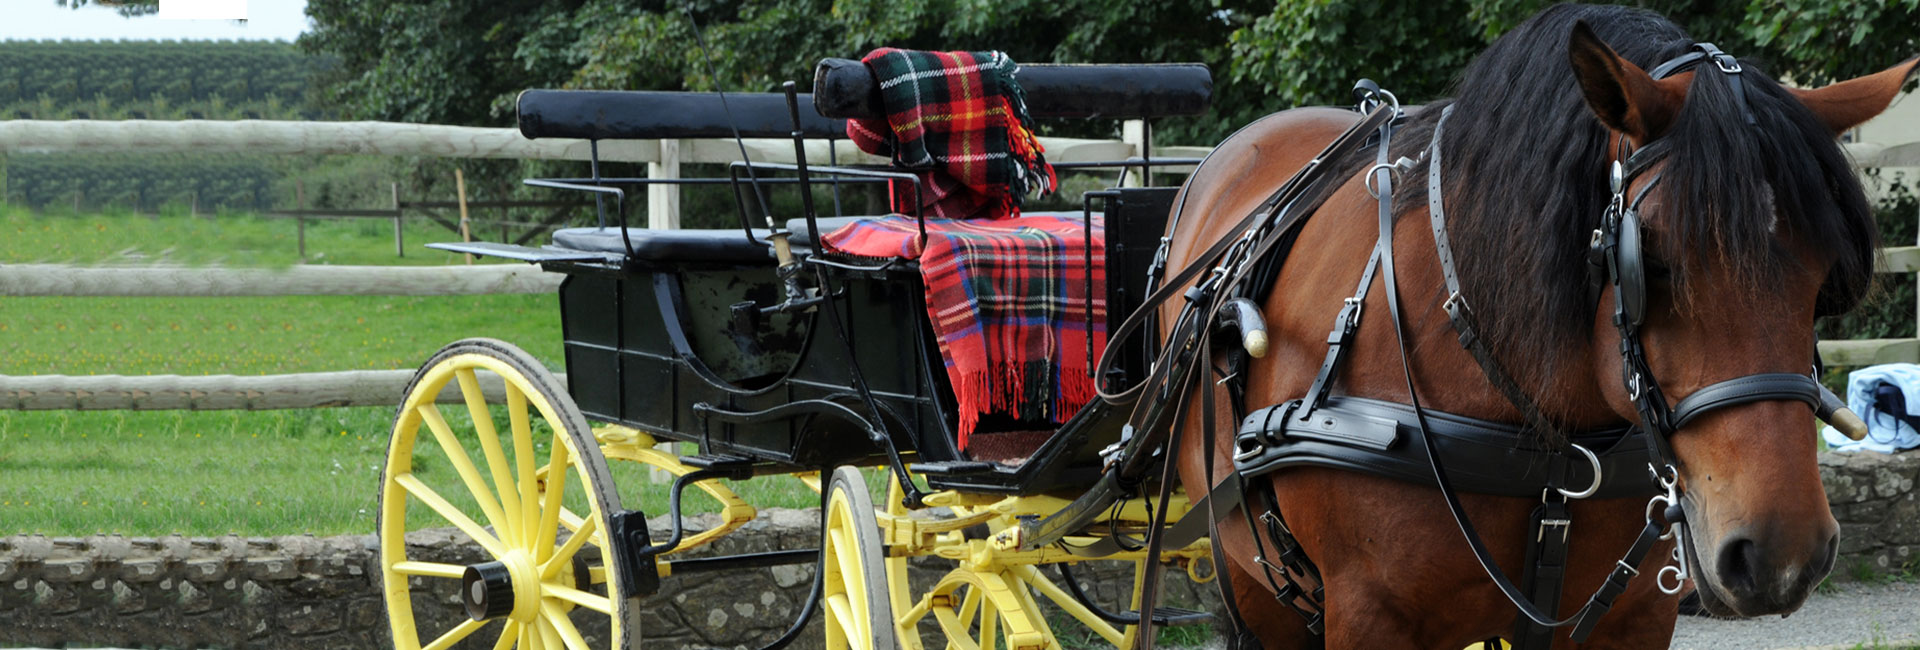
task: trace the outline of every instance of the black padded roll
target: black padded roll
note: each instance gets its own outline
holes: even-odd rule
[[[1212,88],[1210,70],[1202,63],[1179,64],[1021,64],[1017,78],[1026,96],[1029,113],[1035,117],[1131,119],[1203,114],[1210,107]],[[814,104],[818,114],[836,118],[880,118],[878,83],[865,65],[858,60],[831,58],[823,60],[816,69]]]
[[[520,132],[529,138],[635,139],[710,138],[733,137],[728,110],[742,137],[788,137],[793,129],[784,95],[772,93],[727,93],[725,110],[717,93],[642,91],[536,90],[523,91],[516,102]],[[824,118],[813,112],[810,95],[799,95],[802,131],[809,138],[844,137],[844,121]]]

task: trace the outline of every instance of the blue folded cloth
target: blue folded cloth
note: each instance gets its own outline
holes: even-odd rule
[[[1920,447],[1920,414],[1914,410],[1920,406],[1920,364],[1900,363],[1871,366],[1850,373],[1847,391],[1847,403],[1868,425],[1868,437],[1860,441],[1853,441],[1830,426],[1822,430],[1823,440],[1836,451],[1848,452],[1863,450],[1892,453]]]

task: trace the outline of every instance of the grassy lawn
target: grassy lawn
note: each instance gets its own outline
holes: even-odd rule
[[[0,412],[0,533],[79,534],[332,534],[373,532],[373,504],[393,409],[382,407],[249,412]],[[558,303],[553,295],[437,297],[333,296],[234,298],[0,298],[0,374],[269,374],[362,369],[413,369],[444,344],[463,337],[488,336],[516,343],[561,372]],[[296,263],[293,221],[252,217],[37,216],[0,206],[0,263],[176,262],[279,267]],[[455,239],[443,229],[423,221],[409,223],[407,257],[395,258],[390,221],[321,221],[306,226],[311,264],[460,264],[458,256],[419,248],[426,242]],[[816,498],[792,481],[761,479],[740,488],[754,505],[807,505]],[[617,468],[623,490],[651,514],[664,510],[664,487],[647,483],[644,468]],[[709,509],[697,497],[694,510]]]

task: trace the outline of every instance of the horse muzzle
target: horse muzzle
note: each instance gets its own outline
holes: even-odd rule
[[[1754,617],[1777,614],[1784,617],[1799,609],[1816,585],[1832,570],[1837,553],[1837,523],[1828,515],[1825,521],[1809,530],[1780,530],[1781,526],[1748,526],[1730,531],[1713,542],[1711,564],[1701,564],[1698,552],[1705,539],[1697,540],[1687,549],[1694,566],[1708,569],[1695,578],[1703,607],[1716,616],[1731,617]]]

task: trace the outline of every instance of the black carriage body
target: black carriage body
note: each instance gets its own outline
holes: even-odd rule
[[[927,315],[925,287],[912,260],[846,262],[812,254],[807,228],[792,227],[803,272],[834,294],[812,308],[760,314],[790,297],[768,248],[767,231],[747,228],[744,204],[741,228],[716,231],[595,229],[592,241],[569,241],[556,232],[555,246],[539,249],[496,244],[435,244],[436,248],[510,257],[568,275],[559,290],[570,393],[587,417],[700,447],[692,463],[747,465],[760,474],[886,463],[892,450],[926,476],[931,487],[1018,494],[1082,489],[1100,477],[1100,450],[1119,439],[1124,414],[1097,400],[1079,411],[1020,465],[976,461],[955,447],[955,401]],[[828,59],[816,75],[816,96],[796,107],[779,95],[730,94],[725,106],[712,94],[590,91],[527,91],[519,100],[520,131],[529,138],[644,139],[710,137],[738,130],[745,137],[835,138],[844,133],[844,118],[872,116],[877,85],[859,62]],[[1150,118],[1203,113],[1211,97],[1211,79],[1204,65],[1023,66],[1023,81],[1034,117]],[[1126,188],[1087,193],[1086,210],[1105,214],[1108,323],[1114,326],[1140,303],[1176,188]],[[600,178],[596,165],[594,178],[527,182],[606,195],[610,206],[624,206],[625,192],[614,187],[669,181]],[[1125,348],[1107,385],[1124,385],[1142,375],[1150,341],[1111,341]],[[1106,164],[1144,170],[1150,162],[1137,159]],[[763,179],[759,183],[792,188],[795,178]],[[834,170],[841,183],[856,171]]]
[[[850,361],[828,314],[820,311],[771,316],[748,328],[732,317],[734,304],[777,304],[783,289],[770,259],[764,264],[546,262],[547,269],[568,274],[559,291],[570,394],[590,419],[629,426],[660,438],[697,444],[702,456],[729,456],[752,460],[767,474],[844,465],[876,465],[886,460],[884,447],[873,443],[859,416],[867,411],[856,378],[863,380],[878,404],[893,446],[925,470],[934,486],[989,492],[1030,493],[1081,486],[1098,478],[1098,450],[1118,439],[1121,420],[1109,406],[1096,402],[1078,412],[1024,464],[982,466],[955,447],[955,402],[927,316],[924,287],[917,266],[903,261],[868,269],[827,267],[828,284],[841,291],[833,302],[854,350]],[[1106,201],[1109,324],[1115,324],[1144,297],[1147,275],[1175,188],[1137,188],[1101,192]],[[1127,347],[1109,382],[1136,381],[1146,356],[1146,341],[1113,342]],[[941,473],[965,465],[968,472]]]
[[[878,463],[884,450],[872,442],[862,424],[822,401],[859,413],[865,410],[842,345],[823,312],[773,316],[748,332],[732,323],[731,305],[749,301],[762,305],[778,302],[782,288],[770,264],[758,266],[604,269],[571,265],[560,293],[567,364],[572,395],[589,418],[629,426],[663,438],[699,444],[701,455],[733,455],[772,465],[813,468]],[[847,282],[843,297],[834,303],[850,334],[864,379],[895,432],[910,432],[911,439],[894,441],[901,449],[920,450],[937,459],[953,456],[948,413],[937,392],[938,355],[929,356],[923,297],[910,272],[890,271]]]

